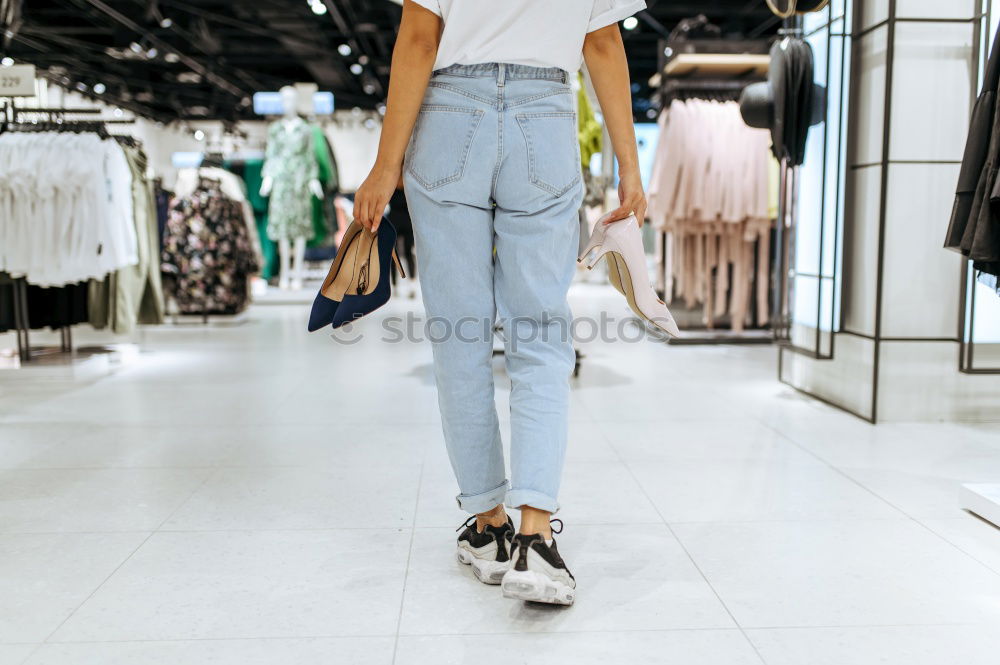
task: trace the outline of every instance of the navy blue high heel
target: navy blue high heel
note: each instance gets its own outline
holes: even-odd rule
[[[314,301],[308,324],[309,333],[331,324],[335,329],[367,314],[384,305],[390,297],[389,261],[394,261],[401,273],[403,272],[395,253],[396,231],[389,221],[383,217],[377,235],[369,232],[356,222],[351,224],[343,237],[340,249]]]
[[[388,219],[383,218],[377,233],[377,242],[371,249],[365,261],[357,263],[355,277],[335,313],[332,323],[333,328],[337,328],[371,313],[388,302],[391,294],[390,262],[394,262],[402,277],[406,278],[395,252],[397,234],[395,228]]]

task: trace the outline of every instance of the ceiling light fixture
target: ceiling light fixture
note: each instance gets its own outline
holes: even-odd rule
[[[8,67],[13,66],[14,62],[15,61],[11,58],[9,57],[5,57],[0,60],[0,64],[4,67]]]
[[[626,18],[623,22],[623,27],[627,30],[635,30],[638,26],[638,19],[633,16]]]
[[[141,45],[137,42],[132,42],[129,46],[130,49],[135,53],[139,53],[143,50]]]
[[[158,55],[158,51],[159,50],[154,47],[152,47],[146,51],[146,54],[147,58],[151,59],[155,59]]]
[[[93,85],[93,92],[96,94],[103,94],[106,90],[106,85],[100,82]]]
[[[180,61],[180,57],[177,53],[169,52],[164,55],[165,61],[169,63],[176,63]]]
[[[361,64],[355,63],[350,66],[350,72],[356,75],[360,75],[363,71],[363,68]]]
[[[339,54],[344,57],[347,57],[351,55],[352,51],[351,47],[345,43],[340,45],[339,45],[337,49]]]
[[[193,136],[197,141],[201,141],[204,139],[205,135],[203,131],[199,129],[194,132]]]
[[[168,18],[163,18],[160,22],[160,27],[163,28],[169,28],[173,25],[172,19]]]

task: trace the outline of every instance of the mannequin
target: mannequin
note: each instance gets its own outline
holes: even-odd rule
[[[297,113],[297,90],[289,85],[280,89],[284,117],[271,124],[268,133],[268,146],[260,194],[266,196],[275,193],[271,201],[269,236],[278,242],[280,261],[279,289],[300,290],[303,285],[305,247],[312,234],[309,192],[321,199],[325,196],[317,175],[317,169],[311,146],[311,135],[308,125]]]

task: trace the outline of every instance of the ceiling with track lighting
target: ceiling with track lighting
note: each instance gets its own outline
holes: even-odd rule
[[[392,49],[401,13],[400,0],[254,0],[240,3],[225,0],[0,0],[0,58],[35,64],[52,82],[161,121],[210,119],[235,120],[253,118],[252,93],[273,90],[290,83],[310,81],[335,94],[337,107],[375,109],[385,100]],[[727,36],[754,37],[773,35],[779,25],[762,0],[646,0],[650,8],[625,26],[624,33],[633,76],[637,118],[645,117],[651,94],[646,81],[657,71],[661,40],[684,18],[705,13]]]

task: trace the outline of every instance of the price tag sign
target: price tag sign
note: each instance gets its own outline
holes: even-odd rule
[[[6,67],[0,67],[0,97],[35,96],[35,66],[30,64],[23,64]]]

